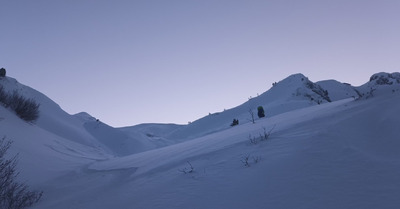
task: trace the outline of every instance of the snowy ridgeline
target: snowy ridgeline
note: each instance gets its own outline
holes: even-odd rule
[[[235,108],[207,116],[187,125],[163,124],[146,124],[122,128],[113,128],[86,113],[69,115],[46,96],[8,77],[0,79],[0,84],[8,91],[16,90],[25,97],[35,99],[40,105],[40,116],[34,125],[17,118],[14,113],[0,105],[0,132],[14,141],[9,154],[19,153],[20,180],[29,184],[35,189],[44,191],[44,197],[35,208],[397,208],[399,204],[400,186],[400,143],[398,130],[400,107],[400,73],[379,73],[372,76],[369,82],[359,87],[355,87],[332,80],[313,83],[301,74],[295,74],[273,85],[271,89]],[[256,110],[258,106],[263,106],[267,117],[256,120],[255,124],[250,122],[249,110]],[[230,127],[233,118],[240,120],[238,126]]]

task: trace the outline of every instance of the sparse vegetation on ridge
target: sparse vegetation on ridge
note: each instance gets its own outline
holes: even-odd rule
[[[11,109],[12,110],[22,119],[28,122],[33,122],[37,120],[39,116],[39,109],[40,105],[36,101],[32,99],[28,99],[21,95],[16,90],[11,94],[5,91],[3,87],[3,86],[0,85],[0,104],[7,108]]]

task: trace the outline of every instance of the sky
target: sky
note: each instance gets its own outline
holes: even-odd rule
[[[106,123],[115,127],[129,126],[142,123],[171,123],[186,124],[209,114],[240,105],[250,97],[267,91],[273,82],[279,81],[294,73],[302,73],[313,81],[333,79],[358,86],[368,81],[372,74],[378,72],[400,72],[400,1],[394,0],[203,0],[37,0],[0,0],[0,67],[6,68],[7,75],[47,95],[69,113],[73,114],[84,111]]]

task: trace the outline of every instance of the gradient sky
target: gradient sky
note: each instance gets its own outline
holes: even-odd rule
[[[138,0],[0,0],[0,67],[7,68],[7,75],[46,94],[70,114],[85,111],[111,125],[117,127],[149,122],[176,123],[185,124],[211,113],[234,107],[244,102],[250,97],[268,90],[273,82],[281,80],[293,73],[302,73],[314,81],[332,79],[357,85],[365,83],[374,72],[391,72],[400,71],[400,0],[394,0],[184,0]]]

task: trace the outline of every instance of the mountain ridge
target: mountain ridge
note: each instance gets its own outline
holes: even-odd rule
[[[25,97],[37,100],[41,105],[40,109],[41,113],[36,125],[52,133],[75,142],[94,147],[100,147],[115,155],[127,155],[171,145],[223,130],[229,129],[233,119],[238,119],[242,125],[251,122],[249,110],[256,112],[257,106],[263,106],[266,113],[266,118],[279,114],[297,109],[344,99],[368,97],[383,86],[393,86],[400,83],[400,73],[390,73],[380,72],[372,75],[369,81],[359,87],[355,87],[333,80],[327,80],[315,82],[310,81],[306,76],[300,73],[293,74],[276,83],[268,90],[256,97],[250,99],[242,104],[230,109],[208,115],[198,119],[187,125],[165,124],[146,124],[117,128],[109,126],[87,113],[83,112],[72,115],[65,112],[59,105],[43,94],[31,88],[19,83],[16,79],[10,77],[0,78],[0,84],[9,92],[16,90]],[[399,91],[394,87],[391,91]]]
[[[296,74],[283,80],[264,93],[234,108],[205,116],[189,125],[161,124],[142,124],[134,127],[114,128],[85,113],[70,115],[65,113],[46,98],[26,87],[15,85],[25,96],[47,102],[41,109],[42,116],[36,124],[23,121],[7,108],[0,106],[0,132],[15,142],[9,151],[10,157],[19,153],[18,169],[21,173],[18,179],[31,185],[34,190],[44,190],[44,198],[35,208],[45,209],[84,208],[90,209],[127,208],[239,208],[293,208],[394,208],[398,207],[400,163],[397,127],[400,122],[399,118],[400,84],[396,75],[378,73],[364,85],[357,87],[335,81],[310,82],[304,75]],[[267,118],[256,119],[254,124],[249,121],[249,109],[255,110],[259,104],[265,107]],[[240,124],[233,127],[229,125],[233,118],[240,118]],[[266,141],[262,134],[269,131],[270,135]],[[82,140],[73,136],[87,137]],[[328,94],[330,102],[324,98]],[[378,192],[381,198],[375,198]],[[0,85],[5,81],[0,78]]]

